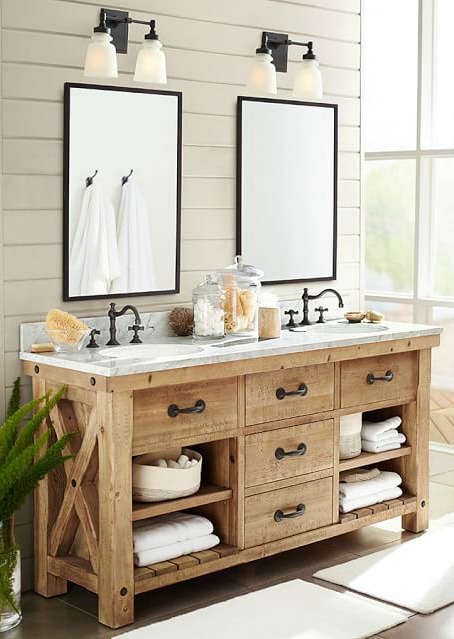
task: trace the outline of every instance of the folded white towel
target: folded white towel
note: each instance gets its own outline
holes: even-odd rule
[[[134,525],[133,534],[133,546],[135,554],[143,551],[173,544],[178,542],[211,534],[213,531],[213,525],[207,518],[197,515],[182,512],[178,512],[167,515],[163,515],[150,520],[144,520]]]
[[[397,429],[401,425],[402,421],[401,417],[395,416],[379,422],[370,422],[366,420],[363,422],[361,434],[362,438],[372,441],[378,441],[383,433],[388,431]]]
[[[389,440],[398,437],[399,433],[398,429],[392,429],[379,434],[374,438],[370,438],[367,431],[361,431],[361,438],[367,441],[370,441],[376,443],[380,443],[386,440]]]
[[[362,450],[369,452],[376,453],[397,449],[401,447],[401,444],[405,443],[406,439],[405,435],[399,432],[398,437],[380,441],[378,442],[373,442],[366,440],[362,440],[361,444],[362,446]]]
[[[340,497],[339,502],[339,508],[341,513],[346,513],[359,508],[365,507],[391,499],[399,498],[402,494],[402,489],[398,487],[394,487],[392,488],[388,488],[371,495],[366,495],[350,499]]]
[[[210,534],[194,538],[181,541],[168,545],[141,551],[134,553],[134,563],[138,566],[144,566],[172,559],[195,552],[209,549],[219,544],[220,540],[218,536],[214,534]]]
[[[402,483],[402,478],[398,473],[389,471],[381,471],[378,477],[360,482],[352,483],[340,482],[339,487],[339,492],[340,496],[349,499],[365,496],[377,493],[386,489],[397,487]]]

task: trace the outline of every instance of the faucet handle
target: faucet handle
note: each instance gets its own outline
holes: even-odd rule
[[[142,341],[139,337],[138,333],[140,332],[138,331],[145,331],[144,326],[138,324],[134,324],[134,325],[128,327],[128,330],[134,332],[134,335],[130,343],[142,343]]]
[[[90,332],[90,340],[86,348],[92,349],[97,348],[99,348],[99,346],[96,342],[95,336],[100,334],[100,330],[96,329],[92,329]]]
[[[288,327],[295,327],[296,323],[295,325],[294,317],[295,315],[299,315],[299,311],[291,309],[288,310],[283,313],[290,316],[290,318],[287,324],[285,325]]]
[[[317,311],[319,314],[319,318],[316,323],[325,323],[324,314],[326,312],[330,309],[326,308],[325,308],[322,306],[319,307],[314,310]]]

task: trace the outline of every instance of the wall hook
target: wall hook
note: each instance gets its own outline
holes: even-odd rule
[[[133,173],[133,169],[131,169],[129,174],[127,176],[123,176],[122,179],[122,185],[125,185],[128,181],[130,177],[131,177]]]
[[[86,178],[86,187],[92,185],[94,179],[98,173],[98,170],[95,170],[95,172],[93,175]]]

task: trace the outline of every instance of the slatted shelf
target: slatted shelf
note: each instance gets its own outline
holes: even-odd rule
[[[399,449],[391,450],[379,453],[371,453],[363,451],[359,456],[350,459],[340,460],[339,465],[339,472],[356,468],[367,465],[376,464],[384,461],[403,457],[411,454],[412,450],[410,446],[403,446]]]
[[[211,549],[192,553],[175,558],[171,560],[155,563],[145,567],[135,567],[134,574],[136,594],[185,579],[193,577],[227,567],[236,563],[236,559],[239,551],[237,547],[225,544],[220,544]],[[208,567],[207,564],[213,564]]]
[[[403,506],[416,505],[417,498],[415,496],[404,494],[398,498],[390,500],[370,506],[357,509],[351,512],[340,515],[340,523],[342,524],[359,519],[372,516],[378,513],[382,513],[386,511],[400,510]],[[396,515],[400,513],[396,513]]]
[[[135,521],[158,516],[164,514],[192,508],[231,499],[232,495],[232,489],[222,487],[214,485],[202,485],[198,492],[193,495],[187,497],[160,502],[150,503],[133,503],[132,516],[132,521]]]

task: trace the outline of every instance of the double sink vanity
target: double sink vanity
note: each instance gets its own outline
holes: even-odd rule
[[[222,346],[194,344],[190,338],[144,337],[144,344],[94,349],[75,354],[30,354],[30,338],[39,328],[22,326],[22,356],[24,372],[31,376],[36,397],[67,384],[66,396],[49,416],[56,435],[78,431],[71,441],[72,460],[42,483],[36,493],[35,527],[36,591],[47,597],[65,592],[68,580],[98,594],[100,623],[121,628],[134,620],[134,595],[321,540],[401,515],[404,529],[417,532],[428,526],[428,452],[431,349],[439,344],[440,328],[391,322],[381,325],[334,322],[308,327],[304,332],[283,331],[281,340],[222,342]],[[141,568],[133,566],[132,523],[179,510],[201,513],[211,519],[222,544],[211,549]],[[132,502],[132,457],[144,453],[152,453],[180,446],[193,448],[203,455],[202,486],[193,496],[156,503]],[[408,444],[399,449],[376,454],[364,452],[354,459],[339,460],[339,426],[341,416],[361,412],[377,418],[400,414]],[[341,515],[339,511],[338,487],[340,471],[371,464],[398,471],[403,479],[403,497]]]

